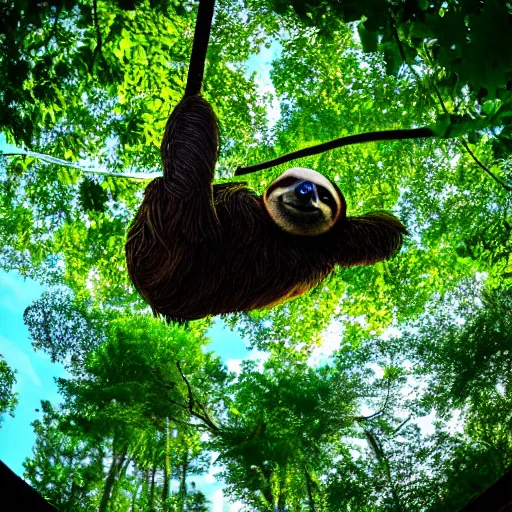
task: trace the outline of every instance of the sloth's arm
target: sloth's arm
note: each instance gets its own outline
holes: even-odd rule
[[[327,248],[328,257],[332,258],[332,262],[342,266],[370,265],[393,257],[402,246],[403,238],[407,233],[406,229],[398,219],[388,213],[371,213],[356,217],[349,217],[343,222],[338,223],[329,234],[330,242]]]
[[[170,203],[176,211],[170,215],[173,222],[191,241],[213,236],[217,231],[218,222],[213,202],[212,184],[218,152],[218,125],[216,116],[210,104],[199,95],[184,97],[171,114],[167,124],[161,147],[164,175],[159,186],[164,189]]]
[[[180,199],[185,200],[200,198],[211,203],[213,175],[218,153],[218,125],[216,116],[210,104],[199,95],[184,97],[173,111],[168,121],[162,143],[161,149],[164,171],[164,180],[169,191]]]

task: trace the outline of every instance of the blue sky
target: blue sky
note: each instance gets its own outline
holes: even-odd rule
[[[22,462],[30,453],[35,438],[30,424],[41,415],[34,410],[40,406],[40,400],[45,399],[54,402],[58,399],[57,387],[52,377],[65,375],[61,365],[53,364],[45,354],[35,353],[32,348],[27,329],[23,322],[23,313],[26,307],[41,295],[43,288],[33,281],[24,279],[15,273],[0,271],[0,351],[12,369],[17,371],[15,391],[19,393],[19,401],[14,418],[4,415],[0,430],[0,459],[20,475],[23,471]]]
[[[19,401],[14,418],[4,414],[0,429],[0,459],[19,475],[23,474],[23,461],[31,455],[35,436],[30,424],[42,414],[35,411],[40,407],[40,400],[48,400],[55,404],[61,400],[53,377],[66,376],[62,365],[51,363],[50,358],[41,352],[35,352],[32,347],[27,327],[23,324],[23,313],[26,307],[39,298],[44,288],[32,280],[23,278],[14,272],[6,273],[0,269],[0,351],[12,369],[17,370],[15,391],[19,393]],[[244,341],[240,336],[224,327],[221,321],[217,321],[208,333],[212,341],[207,347],[221,356],[230,369],[236,370],[241,360],[247,357],[256,357],[255,351],[249,352]],[[207,495],[212,502],[212,512],[223,510],[222,482],[216,482],[214,476],[216,469],[210,467],[210,473],[204,476],[191,478]]]

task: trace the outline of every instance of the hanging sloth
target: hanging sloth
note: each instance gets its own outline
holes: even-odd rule
[[[270,307],[306,292],[326,278],[336,266],[368,265],[390,258],[400,249],[405,229],[399,220],[387,213],[374,213],[348,218],[345,199],[336,185],[316,171],[302,168],[289,168],[259,196],[242,183],[212,184],[218,153],[218,126],[215,114],[209,103],[199,95],[213,8],[213,0],[201,0],[185,96],[170,115],[161,146],[164,176],[153,180],[146,188],[143,202],[129,230],[126,246],[128,272],[135,287],[156,313],[170,320],[183,322],[212,315]]]

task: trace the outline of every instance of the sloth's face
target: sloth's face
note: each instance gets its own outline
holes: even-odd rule
[[[306,236],[313,236],[325,233],[331,229],[339,218],[345,214],[345,202],[339,189],[320,173],[309,169],[301,168],[293,168],[286,171],[267,188],[263,197],[265,206],[273,221],[282,229],[290,234]]]

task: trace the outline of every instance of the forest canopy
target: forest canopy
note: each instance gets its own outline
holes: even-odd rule
[[[47,291],[26,310],[24,318],[35,349],[64,364],[69,374],[58,381],[61,403],[42,403],[33,456],[24,462],[28,481],[61,511],[98,510],[210,510],[208,499],[193,479],[210,472],[213,458],[226,495],[250,511],[455,511],[503,474],[512,461],[511,411],[512,313],[512,5],[501,0],[342,0],[217,0],[203,93],[219,115],[221,147],[215,182],[233,181],[234,169],[347,135],[377,130],[437,126],[439,137],[409,141],[386,141],[341,148],[293,163],[323,172],[344,191],[350,214],[386,209],[401,219],[410,233],[400,254],[390,261],[363,268],[340,269],[313,291],[274,309],[226,316],[223,323],[240,333],[257,354],[233,373],[207,345],[212,319],[193,322],[185,329],[154,318],[129,283],[123,251],[126,231],[140,203],[146,180],[91,174],[21,155],[0,157],[0,267],[41,282]],[[113,172],[141,173],[162,170],[159,149],[167,117],[183,94],[198,2],[174,0],[10,0],[0,5],[0,135],[0,149],[13,146]],[[15,369],[0,358],[0,412],[15,412]],[[287,166],[244,176],[250,187],[261,193]]]

